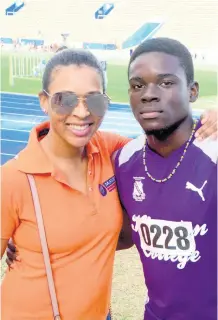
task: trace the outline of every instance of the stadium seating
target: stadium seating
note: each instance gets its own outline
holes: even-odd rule
[[[156,36],[166,36],[178,39],[185,44],[190,48],[197,50],[218,50],[217,34],[218,35],[218,0],[201,0],[197,2],[188,0],[184,0],[182,1],[176,1],[176,5],[177,9],[174,13],[168,16],[168,19],[161,29],[157,32]]]
[[[100,6],[102,7],[98,8],[98,9],[95,13],[95,18],[98,19],[103,19],[107,17],[114,8],[114,4],[112,3],[107,3],[102,5]]]
[[[218,34],[218,0],[201,0],[197,2],[196,1],[184,0],[177,1],[173,0],[152,0],[148,1],[138,0],[127,0],[124,2],[120,2],[113,14],[106,19],[105,20],[105,24],[110,27],[112,33],[116,34],[117,39],[121,44],[140,27],[147,22],[153,23],[158,22],[162,23],[162,27],[159,28],[155,36],[166,36],[181,40],[185,44],[189,47],[194,49],[207,48],[209,49],[217,47],[217,42],[214,36]]]
[[[167,1],[159,0],[144,1],[142,0],[127,0],[125,1],[120,1],[117,5],[115,10],[113,14],[109,16],[105,20],[105,24],[106,28],[110,28],[110,32],[113,34],[116,34],[116,39],[120,44],[121,48],[123,43],[130,36],[146,23],[158,22],[162,22],[163,18],[163,14],[166,10],[165,9],[166,5],[165,2]],[[170,3],[175,3],[175,1],[171,0],[166,0]]]
[[[65,0],[61,4],[59,1],[43,0],[31,0],[26,3],[26,5],[20,13],[10,18],[4,19],[4,25],[10,28],[11,23],[13,20],[13,28],[17,24],[19,30],[15,31],[17,36],[19,32],[19,37],[30,36],[35,37],[40,29],[45,38],[54,39],[64,32],[70,32],[75,42],[88,41],[91,39],[95,42],[102,40],[101,27],[98,26],[102,24],[102,20],[96,20],[94,14],[97,9],[102,5],[102,1],[98,0],[88,1],[90,0],[83,0],[77,1]],[[97,37],[100,32],[101,38]]]
[[[46,0],[27,0],[25,5],[20,12],[11,17],[6,17],[1,21],[4,25],[2,36],[9,37],[13,34],[17,37],[37,37],[40,30],[44,39],[54,40],[64,32],[69,32],[71,41],[75,43],[86,43],[88,48],[91,41],[93,44],[92,48],[111,48],[109,49],[132,47],[141,42],[145,37],[156,36],[165,36],[175,38],[181,41],[191,49],[202,49],[215,50],[218,46],[214,36],[218,34],[218,0],[201,0],[197,1],[183,0],[178,1],[172,0],[113,0],[114,8],[104,19],[95,19],[95,13],[105,2],[101,0],[81,0],[77,1],[67,0],[58,1]],[[99,47],[99,42],[106,45]]]
[[[24,6],[25,5],[23,1],[21,0],[17,0],[11,4],[6,8],[5,13],[7,15],[13,15],[20,11]]]

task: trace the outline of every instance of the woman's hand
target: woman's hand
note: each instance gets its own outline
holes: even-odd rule
[[[10,270],[11,267],[13,270],[13,265],[15,261],[20,261],[19,254],[14,244],[11,239],[10,239],[8,243],[6,253],[7,257],[6,262]]]
[[[213,138],[214,140],[218,138],[218,110],[214,109],[212,109],[207,111],[202,114],[201,119],[202,126],[196,131],[195,136],[199,141],[201,141],[209,137]]]

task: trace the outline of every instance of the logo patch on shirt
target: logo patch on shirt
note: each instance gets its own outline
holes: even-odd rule
[[[112,177],[107,180],[102,184],[99,184],[99,190],[102,196],[106,196],[107,194],[107,192],[109,192],[113,191],[116,187],[116,183],[115,176]]]
[[[146,178],[143,177],[133,177],[134,180],[133,191],[132,195],[134,200],[137,201],[141,202],[142,201],[145,199],[145,194],[143,188],[143,184],[142,180]]]
[[[204,198],[203,190],[206,184],[207,184],[207,180],[206,180],[201,187],[201,188],[196,187],[196,186],[188,181],[186,184],[186,189],[188,189],[192,191],[197,193],[202,200],[203,201],[205,201],[205,196]]]

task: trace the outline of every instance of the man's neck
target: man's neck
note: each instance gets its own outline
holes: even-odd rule
[[[191,116],[189,116],[177,126],[169,128],[168,134],[167,135],[167,131],[163,131],[162,134],[158,134],[147,135],[148,144],[151,149],[155,152],[159,154],[164,157],[168,156],[174,151],[181,147],[189,138],[191,134],[193,125],[193,121]]]

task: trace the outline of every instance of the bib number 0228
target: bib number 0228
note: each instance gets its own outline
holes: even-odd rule
[[[141,237],[142,237],[144,246],[151,251],[162,253],[173,254],[180,254],[185,255],[189,254],[195,250],[195,241],[193,233],[192,224],[188,222],[175,222],[149,219],[145,223],[141,223],[140,229]]]

